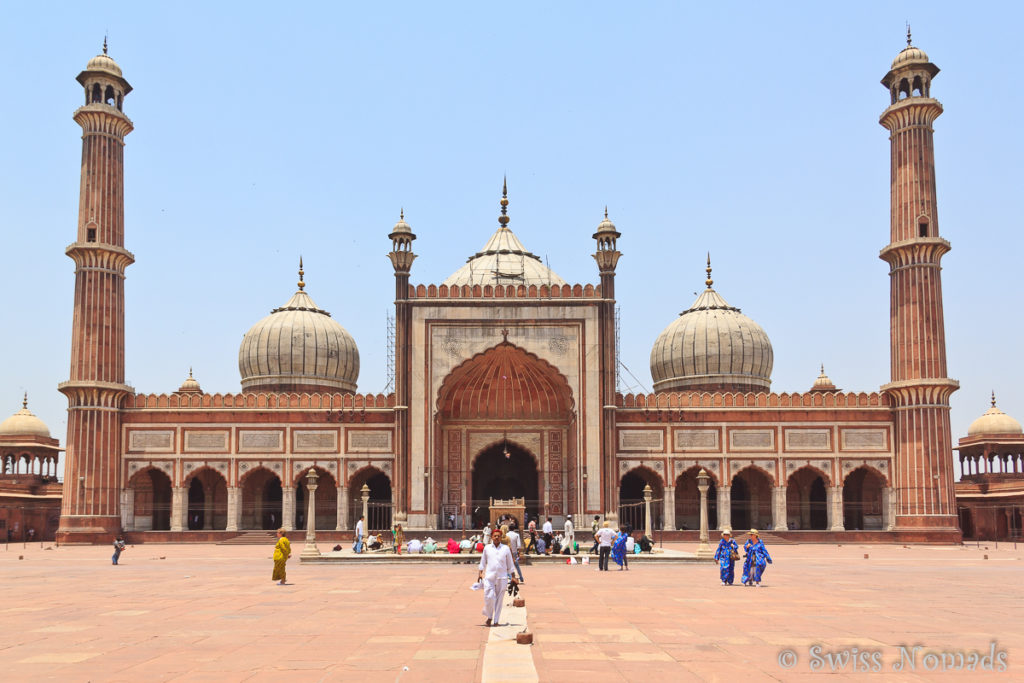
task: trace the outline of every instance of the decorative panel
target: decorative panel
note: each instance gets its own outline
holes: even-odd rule
[[[165,453],[174,452],[174,430],[133,430],[129,432],[128,447],[128,452],[160,452]]]
[[[186,430],[184,442],[184,452],[203,452],[226,453],[229,449],[229,432],[225,430]]]
[[[831,429],[790,429],[786,428],[784,432],[784,446],[786,451],[831,451]]]
[[[292,436],[293,438],[293,452],[309,452],[338,453],[338,431],[333,430],[293,430]]]
[[[347,429],[346,433],[347,437],[347,452],[391,453],[392,449],[392,431],[353,429]]]
[[[674,446],[676,451],[706,451],[716,452],[720,451],[719,434],[719,430],[715,429],[678,429],[674,431]]]
[[[775,450],[775,431],[772,429],[740,429],[729,429],[729,447],[731,451],[754,450]]]
[[[239,442],[238,451],[243,453],[248,452],[283,452],[284,448],[284,435],[282,430],[239,430]]]
[[[841,428],[840,437],[841,450],[876,451],[888,450],[887,429],[881,428],[868,429],[862,428]]]
[[[625,429],[619,431],[619,451],[648,451],[652,450],[659,451],[664,451],[664,432],[661,430],[645,430]]]

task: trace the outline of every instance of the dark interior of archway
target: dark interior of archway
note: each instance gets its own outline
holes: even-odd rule
[[[753,527],[756,523],[763,525],[771,521],[771,483],[767,475],[757,469],[749,468],[743,470],[733,478],[731,492],[731,522],[735,530]]]
[[[538,478],[536,463],[528,451],[512,443],[498,443],[481,453],[475,460],[472,477],[473,495],[474,501],[483,501],[484,505],[475,502],[473,506],[481,508],[474,515],[474,526],[489,518],[486,503],[490,498],[503,499],[525,497],[526,511],[531,519],[537,519],[540,509]],[[507,448],[508,457],[504,456]],[[524,520],[518,520],[522,525]]]
[[[809,495],[809,499],[811,507],[810,512],[811,529],[827,530],[827,495],[825,485],[823,480],[820,476],[815,478],[810,487]]]
[[[264,485],[263,490],[263,502],[261,518],[263,529],[276,529],[283,520],[282,509],[282,489],[280,481],[276,476],[270,476]]]
[[[188,529],[193,530],[203,529],[205,518],[205,496],[202,484],[198,477],[194,477],[191,481],[188,492]]]
[[[366,482],[370,490],[370,495],[369,500],[380,502],[391,502],[392,494],[390,478],[382,472],[378,472],[371,477]]]
[[[170,530],[171,484],[169,477],[162,471],[152,468],[149,473],[152,483],[153,496],[152,501],[152,530]]]

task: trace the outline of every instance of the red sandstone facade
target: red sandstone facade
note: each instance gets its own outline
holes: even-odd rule
[[[99,62],[81,75],[88,102],[75,116],[84,129],[82,199],[77,242],[67,249],[77,265],[71,379],[60,387],[69,399],[68,463],[59,536],[65,541],[106,539],[120,527],[131,531],[206,532],[305,527],[306,472],[317,469],[316,529],[348,530],[360,512],[362,485],[370,489],[371,529],[399,522],[413,528],[443,527],[452,515],[459,526],[480,521],[489,498],[522,496],[532,516],[598,515],[639,525],[646,514],[638,504],[644,484],[655,490],[654,526],[670,530],[695,528],[698,505],[696,474],[702,468],[711,476],[711,525],[719,528],[756,526],[781,531],[903,531],[916,541],[957,538],[948,398],[958,385],[946,376],[939,261],[950,245],[937,234],[931,124],[942,108],[928,93],[937,70],[918,49],[907,47],[884,80],[893,97],[881,121],[892,132],[892,241],[881,253],[892,269],[892,381],[878,393],[840,392],[827,382],[804,393],[748,393],[725,383],[717,391],[685,391],[633,396],[616,393],[615,274],[619,233],[606,216],[594,235],[600,284],[569,284],[535,263],[508,228],[507,193],[502,197],[498,233],[470,262],[499,264],[477,281],[458,272],[442,284],[410,285],[415,235],[402,218],[389,236],[395,279],[395,392],[384,397],[318,390],[315,379],[302,384],[310,393],[291,393],[291,384],[227,395],[204,393],[192,378],[172,394],[136,394],[124,384],[123,272],[133,259],[123,247],[123,139],[132,126],[119,107],[130,88],[115,65]],[[498,266],[509,252],[534,270],[510,274]]]

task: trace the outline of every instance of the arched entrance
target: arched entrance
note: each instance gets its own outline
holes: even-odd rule
[[[423,481],[428,512],[436,514],[442,527],[451,515],[461,516],[464,505],[470,526],[478,528],[487,520],[489,498],[523,497],[531,520],[546,514],[558,520],[581,509],[582,470],[577,463],[573,393],[564,375],[552,364],[506,340],[470,358],[452,370],[438,390],[433,457]]]
[[[826,530],[828,526],[826,479],[821,471],[805,465],[793,473],[787,480],[787,527],[792,530]]]
[[[189,475],[187,479],[188,493],[188,507],[187,528],[191,530],[226,530],[227,520],[227,490],[225,478],[220,472],[208,467],[202,467]]]
[[[245,475],[242,484],[242,497],[240,529],[259,529],[274,530],[283,525],[282,504],[282,491],[281,482],[277,475],[265,468],[259,467]]]
[[[843,492],[843,503],[844,525],[846,530],[881,530],[885,528],[882,493],[886,485],[884,477],[874,470],[866,466],[861,466],[851,472],[844,481]]]
[[[319,467],[315,467],[318,477],[314,503],[315,509],[315,529],[320,530],[334,530],[337,525],[337,498],[338,492],[334,477],[329,472]],[[309,467],[297,476],[296,497],[296,528],[302,530],[307,529],[307,522],[309,494],[307,478]]]
[[[167,474],[160,470],[152,467],[147,467],[134,474],[129,481],[128,488],[133,489],[134,521],[134,529],[139,530],[147,530],[166,531],[170,529],[171,495],[171,481]]]
[[[364,525],[366,531],[390,529],[392,524],[392,486],[390,477],[381,470],[375,467],[365,467],[350,477],[348,487],[349,508],[348,513],[349,527],[354,528],[357,521],[362,514],[362,485],[367,485],[369,489],[368,518]]]
[[[677,478],[675,487],[676,525],[677,529],[685,529],[692,530],[700,528],[700,496],[697,484],[697,476],[701,468],[696,465],[687,470]],[[707,493],[708,529],[718,529],[717,502],[717,489],[713,474],[709,473],[709,487]]]
[[[512,442],[504,441],[494,444],[481,452],[473,461],[471,493],[473,504],[473,526],[476,527],[490,519],[488,503],[492,499],[524,498],[526,506],[525,511],[531,519],[537,519],[541,512],[537,462],[527,450]],[[523,520],[518,520],[519,524],[523,526]]]
[[[644,487],[650,485],[652,492],[651,514],[652,518],[652,529],[660,529],[662,524],[663,499],[664,491],[660,476],[652,470],[646,467],[636,467],[625,474],[620,481],[619,496],[619,524],[635,530],[642,530],[646,528],[646,506],[644,502]]]
[[[734,529],[739,530],[752,528],[769,529],[772,525],[772,478],[766,473],[757,467],[746,467],[733,477],[731,488],[731,518]]]

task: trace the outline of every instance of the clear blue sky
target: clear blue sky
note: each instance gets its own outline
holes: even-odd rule
[[[940,231],[954,245],[943,270],[950,375],[963,387],[952,397],[954,440],[984,411],[993,388],[1004,411],[1024,421],[1024,372],[1020,359],[1022,230],[1016,199],[1021,191],[1020,5],[919,2],[851,3],[660,3],[333,3],[284,9],[280,3],[8,3],[0,33],[7,64],[0,187],[5,247],[0,254],[0,281],[5,292],[0,347],[0,418],[20,408],[21,395],[64,443],[67,401],[55,389],[68,375],[74,265],[62,252],[76,236],[81,132],[70,116],[84,97],[75,79],[109,32],[110,50],[134,88],[124,106],[137,127],[126,143],[126,245],[137,257],[127,276],[127,380],[141,392],[171,392],[193,367],[205,391],[238,391],[237,350],[245,331],[294,292],[298,257],[305,256],[307,291],[354,335],[361,352],[360,391],[381,391],[385,384],[385,315],[394,308],[388,235],[401,206],[418,237],[412,282],[438,283],[480,248],[496,227],[502,174],[509,175],[511,229],[569,282],[598,282],[591,237],[606,204],[621,233],[617,293],[622,312],[621,359],[649,389],[649,351],[656,337],[702,288],[705,252],[711,251],[716,290],[763,326],[774,344],[773,391],[806,390],[822,364],[843,390],[874,391],[889,379],[887,266],[877,256],[889,237],[889,152],[887,132],[876,123],[889,98],[879,81],[904,43],[905,21],[911,20],[915,41],[942,69],[931,91],[948,109],[935,125]]]

